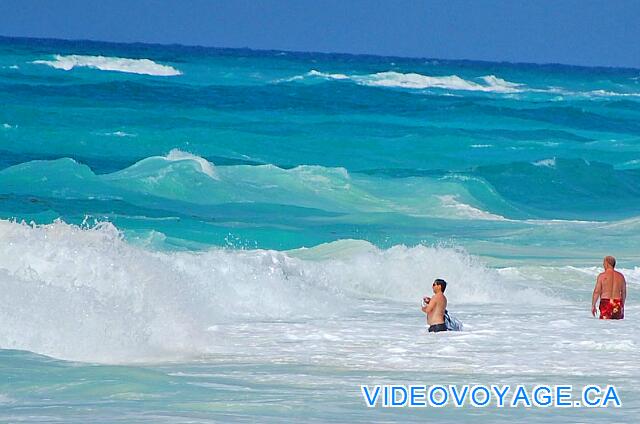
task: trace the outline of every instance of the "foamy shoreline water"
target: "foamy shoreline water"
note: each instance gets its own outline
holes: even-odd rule
[[[633,359],[639,341],[632,322],[610,323],[590,319],[584,307],[540,307],[534,312],[520,312],[490,305],[457,307],[458,316],[471,325],[466,331],[439,336],[427,335],[416,307],[374,301],[363,303],[351,317],[339,320],[254,321],[217,326],[211,329],[211,341],[224,341],[213,354],[165,364],[130,365],[125,368],[62,363],[14,351],[0,351],[3,361],[20,370],[15,374],[25,391],[13,391],[0,411],[0,417],[36,415],[38,405],[49,405],[47,416],[78,420],[86,416],[82,409],[66,408],[67,396],[74,396],[72,387],[80,382],[89,390],[100,384],[98,399],[110,399],[109,406],[98,409],[97,415],[106,419],[118,410],[133,420],[141,420],[150,408],[163,423],[184,419],[221,419],[227,421],[259,420],[269,422],[303,418],[316,422],[331,420],[336,413],[349,416],[351,421],[399,420],[413,422],[446,417],[483,422],[511,422],[515,419],[530,422],[547,422],[552,418],[571,421],[579,414],[587,422],[619,417],[620,410],[613,408],[594,411],[511,408],[498,415],[493,410],[471,408],[368,410],[359,392],[359,384],[569,384],[579,387],[588,384],[617,385],[625,410],[637,408],[639,394],[634,384],[639,375]],[[29,369],[37,366],[41,370],[56,369],[57,381],[50,381],[47,372],[29,376]],[[104,374],[109,375],[110,384],[93,382]],[[596,371],[589,365],[593,360],[607,365]],[[603,334],[603,340],[592,340],[593,331]],[[29,394],[30,385],[38,385],[38,394]],[[17,409],[11,407],[28,401],[30,407]],[[120,385],[137,387],[123,393]],[[70,388],[59,391],[60,380]],[[584,331],[580,337],[575,337],[576,331]]]
[[[450,281],[449,299],[454,308],[477,310],[478,305],[515,312],[522,308],[562,308],[583,303],[586,312],[597,268],[527,266],[493,269],[461,249],[423,246],[395,246],[385,250],[362,241],[343,241],[308,249],[289,251],[213,249],[200,252],[157,251],[128,244],[117,229],[108,223],[86,228],[60,223],[37,227],[0,220],[0,258],[1,280],[7,301],[1,309],[3,322],[9,323],[0,342],[2,348],[27,350],[63,359],[111,363],[188,358],[215,353],[220,346],[229,343],[230,333],[218,337],[218,328],[232,328],[235,321],[245,326],[254,321],[275,320],[314,321],[320,318],[349,319],[362,302],[373,302],[362,314],[388,304],[411,311],[416,300],[429,293],[429,281],[437,276]],[[638,270],[624,270],[631,289],[640,284]],[[469,315],[469,325],[472,330],[478,318]],[[73,317],[83,316],[80,323]]]

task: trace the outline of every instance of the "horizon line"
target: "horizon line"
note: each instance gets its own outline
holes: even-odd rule
[[[317,55],[326,55],[383,58],[409,60],[433,60],[445,62],[469,62],[493,64],[501,64],[518,65],[564,67],[576,68],[617,70],[627,70],[640,71],[640,68],[625,66],[595,65],[586,65],[552,62],[513,62],[504,60],[500,61],[495,61],[480,59],[446,59],[434,57],[385,55],[368,53],[314,51],[289,50],[281,49],[265,49],[246,47],[224,47],[198,44],[166,43],[135,41],[126,42],[122,41],[113,41],[84,38],[55,38],[6,35],[0,34],[0,40],[30,40],[41,41],[41,40],[71,43],[76,43],[83,42],[87,43],[121,45],[136,45],[158,47],[177,47],[207,49],[218,50],[229,50],[259,52],[270,52]]]

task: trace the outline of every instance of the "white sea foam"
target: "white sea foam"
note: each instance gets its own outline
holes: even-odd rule
[[[428,291],[430,279],[441,277],[456,283],[448,295],[456,305],[509,303],[546,304],[550,300],[543,293],[527,289],[527,296],[519,296],[520,289],[502,284],[498,275],[461,250],[421,246],[414,247],[396,246],[384,251],[362,241],[347,241],[315,248],[286,252],[259,250],[235,251],[216,248],[203,252],[164,252],[145,249],[126,243],[114,225],[102,223],[93,228],[82,228],[60,222],[40,227],[0,220],[0,321],[0,347],[27,350],[63,358],[112,362],[144,359],[181,357],[205,353],[225,343],[210,333],[215,326],[276,319],[294,320],[312,317],[342,316],[366,298],[413,303]]]
[[[598,89],[600,90],[593,90],[593,91],[578,93],[586,96],[601,97],[640,97],[640,93],[626,93],[614,92],[606,90]]]
[[[458,75],[438,76],[432,76],[415,73],[404,73],[393,71],[389,71],[370,74],[350,74],[323,72],[316,70],[312,70],[304,74],[284,79],[279,81],[300,81],[310,78],[319,78],[327,80],[335,80],[350,81],[360,85],[378,87],[402,88],[407,89],[438,89],[460,91],[466,91],[489,92],[505,94],[511,94],[524,92],[562,95],[555,99],[561,101],[567,96],[573,97],[577,96],[597,98],[614,97],[639,97],[640,93],[634,92],[617,92],[600,89],[588,91],[574,91],[559,87],[544,87],[532,88],[520,83],[512,82],[493,75],[480,76],[474,79],[481,82],[462,78]]]
[[[328,73],[324,73],[316,70],[312,70],[303,75],[297,75],[292,77],[279,80],[276,82],[290,82],[303,80],[308,77],[317,77],[332,80],[347,80],[351,78],[344,74],[340,74],[336,73],[334,74]]]
[[[366,76],[361,76],[351,77],[358,83],[370,86],[396,87],[400,88],[421,89],[435,88],[468,91],[474,91],[504,93],[513,93],[521,91],[520,84],[512,83],[493,76],[487,76],[479,78],[485,82],[484,85],[472,81],[466,80],[456,75],[444,76],[427,76],[416,73],[400,73],[391,71],[378,73]]]
[[[588,289],[593,289],[593,284],[597,275],[603,271],[602,266],[551,266],[530,265],[528,266],[498,268],[496,271],[500,276],[513,281],[519,280],[524,281],[553,282],[553,284],[564,285],[575,288],[582,286]],[[640,267],[626,268],[620,265],[617,269],[625,275],[628,283],[632,285],[640,285]]]
[[[523,87],[523,84],[515,83],[505,80],[494,75],[484,76],[479,78],[484,81],[488,86],[499,87],[510,88],[516,91],[520,90],[521,87]]]
[[[463,218],[468,218],[481,220],[502,221],[507,221],[505,217],[495,214],[490,213],[461,202],[459,201],[457,196],[453,195],[443,195],[438,197],[442,204],[442,206],[454,212],[456,216]]]
[[[485,85],[466,80],[456,75],[444,76],[427,76],[416,73],[400,73],[391,71],[378,73],[363,77],[353,77],[355,81],[363,85],[419,89],[435,88],[468,91],[494,92],[501,93],[512,93],[520,91],[519,84],[511,83],[494,76],[481,77]]]
[[[128,133],[123,131],[114,131],[116,132],[112,132],[104,133],[104,135],[120,137],[136,137],[137,135],[132,133]]]
[[[170,66],[157,63],[149,59],[137,59],[114,57],[95,56],[73,55],[55,55],[53,60],[38,60],[31,62],[35,64],[43,64],[54,68],[68,71],[76,67],[86,67],[106,71],[110,71],[157,76],[175,76],[183,74],[180,71]]]
[[[560,87],[546,87],[548,88],[531,89],[530,91],[538,93],[544,93],[560,95],[553,100],[557,101],[561,101],[568,97],[604,98],[611,97],[640,97],[640,93],[636,92],[618,92],[601,89],[586,91],[576,91],[567,89]]]
[[[166,160],[171,162],[180,161],[191,161],[197,164],[201,172],[207,175],[215,180],[219,180],[219,177],[213,164],[201,157],[187,152],[182,151],[178,149],[172,149],[165,157]]]
[[[345,75],[346,74],[334,73],[326,73],[320,72],[316,70],[312,70],[305,75],[310,76],[315,76],[329,79],[342,80],[349,79],[349,76]]]
[[[387,87],[411,89],[423,89],[434,88],[467,91],[496,92],[494,93],[516,93],[522,91],[525,87],[521,84],[510,82],[492,75],[478,77],[484,84],[466,80],[456,75],[442,76],[429,76],[416,73],[403,73],[392,71],[382,72],[365,75],[349,75],[338,73],[327,73],[314,70],[312,70],[304,75],[300,75],[287,79],[291,81],[301,80],[307,78],[321,78],[331,80],[349,80],[358,84],[362,85],[378,87]]]
[[[616,167],[617,168],[632,168],[630,169],[637,168],[639,165],[640,167],[640,159],[632,159],[634,160],[627,161]]]
[[[532,163],[532,165],[539,167],[543,167],[554,168],[556,167],[556,158],[554,157],[555,158],[550,158],[538,161]]]
[[[11,125],[12,124],[7,123],[3,123],[2,126],[5,129],[12,129],[16,127]]]
[[[0,393],[0,405],[3,405],[12,404],[16,402],[16,400],[2,393]]]

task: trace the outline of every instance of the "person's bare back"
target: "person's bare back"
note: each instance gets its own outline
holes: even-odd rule
[[[624,316],[624,304],[626,300],[626,281],[624,275],[615,270],[616,259],[611,256],[606,256],[603,262],[604,271],[598,275],[592,298],[592,314],[596,316],[596,304],[599,297],[600,301],[599,307],[601,319],[622,319]]]
[[[625,277],[619,272],[612,269],[607,271],[600,273],[597,280],[601,285],[601,292],[600,297],[603,299],[623,299],[623,288],[626,282]]]

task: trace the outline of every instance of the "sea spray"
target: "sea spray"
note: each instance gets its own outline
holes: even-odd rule
[[[0,220],[0,282],[4,294],[0,311],[4,325],[0,331],[0,347],[24,349],[61,358],[100,361],[118,361],[151,358],[186,357],[214,351],[226,342],[211,337],[207,329],[220,323],[273,320],[302,320],[334,316],[348,316],[352,307],[366,298],[412,304],[428,291],[432,278],[441,277],[451,281],[450,300],[457,305],[505,302],[529,304],[548,303],[545,294],[529,290],[527,296],[519,296],[520,288],[512,287],[480,262],[459,249],[421,246],[411,247],[397,246],[384,250],[367,243],[347,240],[315,248],[284,252],[264,250],[232,250],[215,248],[200,252],[177,252],[150,250],[127,243],[118,229],[106,222],[84,228],[60,222],[38,226]]]

